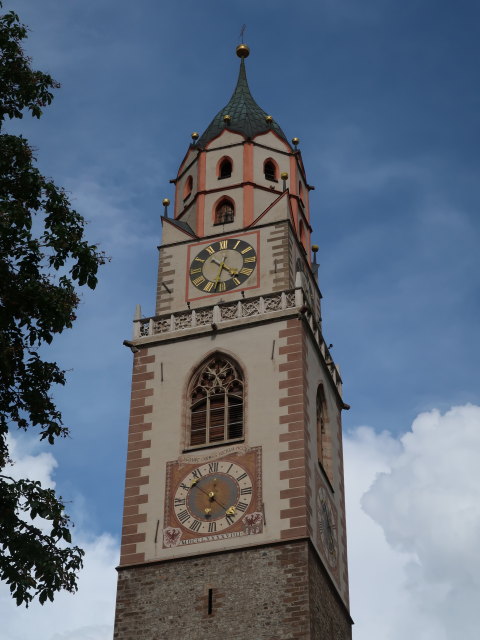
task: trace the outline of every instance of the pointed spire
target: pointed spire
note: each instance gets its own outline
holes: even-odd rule
[[[249,51],[247,45],[238,45],[237,54],[241,59],[237,84],[229,102],[215,117],[195,145],[202,148],[226,128],[232,131],[241,133],[250,139],[259,134],[272,130],[287,141],[285,135],[275,120],[259,107],[251,94],[248,84],[244,58],[248,56]]]

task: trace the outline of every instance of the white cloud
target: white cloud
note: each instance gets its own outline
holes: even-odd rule
[[[370,428],[362,427],[347,436],[345,443],[352,605],[352,614],[357,623],[353,630],[355,640],[377,637],[387,640],[400,640],[411,634],[417,640],[472,640],[478,638],[476,609],[480,594],[480,555],[477,548],[480,535],[480,407],[468,405],[453,408],[443,415],[436,410],[418,415],[408,432],[398,439],[387,433],[377,434]]]
[[[408,432],[397,438],[387,432],[379,433],[368,427],[359,427],[345,437],[345,457],[352,616],[355,620],[354,639],[402,640],[409,636],[419,640],[477,640],[476,608],[480,595],[480,555],[477,550],[480,533],[480,407],[467,405],[453,408],[443,415],[436,410],[418,415]],[[88,514],[84,514],[76,531],[76,543],[86,549],[85,569],[81,573],[77,595],[58,594],[53,604],[33,605],[27,610],[15,607],[4,584],[0,589],[0,618],[2,622],[2,640],[111,640],[113,623],[116,577],[114,569],[118,556],[117,542],[109,535],[93,536],[88,532]],[[40,453],[30,442],[12,440],[12,451],[18,461],[16,475],[27,470],[50,486],[54,485],[52,475],[57,463],[51,454]],[[81,500],[74,510],[87,510]]]
[[[48,602],[42,606],[35,602],[26,609],[15,605],[5,584],[0,583],[0,615],[2,640],[93,640],[111,640],[113,629],[114,607],[116,588],[116,577],[115,566],[118,560],[118,546],[116,540],[110,535],[93,536],[86,528],[88,521],[88,514],[84,514],[82,525],[74,529],[74,543],[85,549],[84,568],[80,574],[77,594],[59,593],[52,604]],[[16,463],[8,472],[12,476],[39,479],[44,486],[55,486],[52,474],[57,464],[51,453],[38,453],[38,444],[32,440],[9,438],[10,452]]]

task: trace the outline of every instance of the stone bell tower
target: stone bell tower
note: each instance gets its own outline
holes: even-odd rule
[[[134,357],[122,541],[114,638],[118,640],[251,639],[280,640],[287,639],[350,640],[351,620],[349,615],[341,418],[341,379],[322,334],[319,290],[310,241],[309,185],[296,138],[290,143],[276,121],[256,104],[250,92],[244,67],[249,47],[241,44],[236,51],[241,60],[237,84],[229,103],[221,109],[200,137],[196,132],[176,175],[173,215],[168,216],[168,199],[164,203],[155,314],[147,318],[137,312],[131,345]]]

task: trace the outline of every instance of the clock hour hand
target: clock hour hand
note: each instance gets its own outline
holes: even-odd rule
[[[225,255],[222,263],[221,261],[221,263],[214,258],[212,258],[212,262],[213,262],[221,267],[221,269],[222,269],[226,269],[232,276],[238,274],[238,269],[231,268],[227,265],[225,264],[226,260],[226,256]],[[220,269],[220,274],[221,272],[221,270]]]
[[[198,485],[198,479],[194,479],[192,482],[191,487],[197,487],[197,489],[203,493],[208,497],[211,502],[215,502],[228,513],[229,509],[234,509],[234,507],[227,508],[227,507],[223,504],[216,498],[215,491],[207,491]]]

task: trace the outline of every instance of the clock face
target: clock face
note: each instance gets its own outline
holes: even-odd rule
[[[252,479],[243,467],[229,461],[214,461],[194,468],[179,484],[174,495],[174,509],[175,517],[182,526],[192,532],[199,534],[210,534],[225,531],[241,519],[249,507],[252,499],[253,489]]]
[[[323,487],[319,489],[317,500],[318,517],[319,521],[320,537],[326,554],[327,560],[332,568],[337,565],[338,548],[337,535],[337,530],[334,513],[326,490]]]
[[[241,239],[232,238],[215,241],[204,247],[192,260],[189,269],[190,282],[200,291],[212,294],[230,291],[242,285],[255,272],[257,261],[257,256],[253,247],[247,242]]]
[[[306,291],[305,291],[309,305],[313,308],[314,306],[314,301],[313,292],[309,277],[304,266],[303,261],[299,258],[297,258],[296,265],[296,270],[301,272],[304,276],[303,280],[306,288]]]

